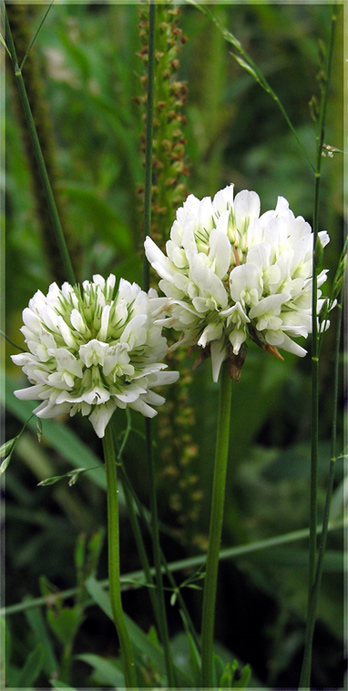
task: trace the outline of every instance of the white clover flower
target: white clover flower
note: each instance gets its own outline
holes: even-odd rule
[[[170,316],[160,322],[184,333],[176,345],[198,346],[209,350],[212,360],[213,380],[217,381],[222,362],[229,357],[232,369],[238,362],[236,376],[240,375],[244,345],[248,335],[261,347],[280,358],[278,348],[303,356],[307,351],[292,339],[307,336],[311,331],[311,314],[313,233],[309,224],[300,216],[295,218],[285,197],[278,197],[276,208],[260,215],[260,199],[256,192],[243,190],[234,197],[234,186],[230,185],[216,194],[213,200],[209,197],[199,200],[191,194],[177,213],[164,254],[148,236],[145,242],[145,250],[148,260],[161,278],[159,285],[164,294],[170,299]],[[327,231],[318,234],[323,248],[329,241]],[[318,288],[325,282],[327,271],[322,271],[317,278]],[[324,301],[318,289],[318,314]]]
[[[33,386],[14,392],[19,399],[43,401],[33,412],[40,418],[50,418],[63,413],[88,415],[98,437],[104,437],[105,428],[116,408],[130,407],[148,417],[153,417],[157,412],[151,407],[161,405],[165,399],[151,390],[156,386],[169,384],[177,380],[179,373],[162,371],[168,366],[161,362],[167,352],[167,342],[162,333],[162,326],[157,317],[167,305],[167,298],[159,298],[153,289],[147,294],[137,285],[121,279],[117,292],[115,287],[116,277],[111,274],[107,280],[98,275],[93,276],[93,281],[84,281],[81,286],[74,286],[64,283],[61,289],[54,282],[49,288],[47,296],[38,290],[23,312],[24,325],[21,329],[30,352],[13,355],[12,360],[21,367]]]

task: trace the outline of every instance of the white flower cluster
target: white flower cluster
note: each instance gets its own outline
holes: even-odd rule
[[[275,209],[260,215],[260,199],[256,192],[243,190],[234,197],[234,186],[230,185],[216,194],[213,200],[208,196],[200,200],[191,194],[177,213],[166,248],[166,256],[149,237],[145,242],[145,249],[148,260],[161,278],[159,287],[170,300],[171,309],[170,317],[162,322],[184,333],[177,345],[197,345],[210,350],[212,360],[213,380],[217,381],[222,362],[233,354],[237,356],[248,335],[262,347],[279,356],[278,347],[302,357],[307,352],[292,339],[300,336],[307,337],[311,330],[312,308],[312,270],[313,234],[309,224],[301,217],[295,218],[285,198],[279,197]],[[329,235],[324,231],[318,235],[323,248],[329,240]],[[326,279],[326,271],[322,271],[318,277],[318,288]],[[318,314],[323,303],[318,289]]]
[[[61,289],[54,282],[49,288],[47,296],[38,290],[23,313],[24,325],[21,329],[30,352],[13,355],[12,360],[22,368],[33,386],[14,392],[18,398],[43,401],[33,412],[40,418],[50,418],[60,414],[68,413],[72,416],[77,412],[87,415],[99,437],[104,437],[105,428],[116,408],[130,407],[151,418],[157,413],[151,406],[162,404],[165,399],[152,391],[153,386],[170,384],[178,379],[178,372],[163,372],[167,366],[161,362],[167,351],[167,343],[161,332],[163,327],[155,321],[167,302],[166,298],[159,298],[153,289],[146,293],[135,284],[121,279],[117,292],[115,286],[115,276],[111,274],[106,281],[99,275],[93,276],[93,282],[85,281],[79,287],[64,283]]]

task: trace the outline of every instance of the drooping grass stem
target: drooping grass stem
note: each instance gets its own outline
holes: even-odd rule
[[[116,460],[113,441],[112,430],[110,424],[107,425],[103,439],[103,446],[107,486],[108,565],[109,585],[109,592],[112,612],[119,640],[123,665],[126,688],[137,688],[137,680],[132,648],[123,613],[121,598],[119,543],[118,491],[117,485]]]
[[[319,594],[318,571],[316,576],[317,556],[317,498],[318,464],[319,412],[319,346],[317,316],[317,274],[316,253],[319,225],[319,212],[322,157],[328,96],[331,72],[335,31],[337,19],[337,6],[334,4],[332,11],[330,36],[324,77],[322,81],[320,107],[316,140],[316,155],[315,178],[313,224],[313,274],[312,297],[312,387],[311,410],[312,419],[311,438],[311,470],[310,493],[310,527],[309,550],[308,599],[305,649],[299,687],[308,688],[310,684],[312,653],[312,646],[315,621],[316,602]]]
[[[230,425],[231,391],[231,380],[229,376],[227,361],[222,364],[221,374],[218,414],[214,469],[209,536],[209,544],[207,556],[203,598],[202,629],[201,639],[202,653],[202,686],[210,688],[214,686],[213,671],[213,650],[214,628],[216,595],[219,555],[222,529],[224,506],[225,487],[228,453]]]
[[[17,54],[10,27],[6,11],[5,4],[2,0],[1,5],[2,12],[5,25],[7,44],[13,67],[16,81],[28,128],[29,135],[32,143],[33,149],[45,195],[52,223],[52,226],[55,237],[67,280],[72,284],[76,283],[75,277],[59,217],[45,162],[36,129],[21,69],[18,64]]]

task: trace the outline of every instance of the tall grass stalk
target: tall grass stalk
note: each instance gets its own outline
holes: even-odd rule
[[[126,687],[131,688],[137,687],[137,680],[132,648],[123,613],[121,598],[120,573],[119,536],[118,495],[116,467],[116,460],[111,426],[109,422],[106,428],[103,440],[103,446],[107,485],[107,515],[108,537],[108,563],[109,591],[111,607],[114,621],[119,639]]]
[[[76,281],[59,216],[47,170],[30,105],[22,73],[22,70],[18,63],[17,55],[7,15],[4,1],[1,1],[1,10],[5,27],[8,50],[14,70],[14,74],[26,120],[29,134],[32,143],[33,149],[45,195],[52,223],[52,227],[56,240],[63,267],[65,272],[66,278],[71,284],[75,284]]]
[[[216,594],[219,557],[224,507],[225,485],[228,455],[230,424],[231,394],[231,381],[228,369],[228,362],[226,361],[222,364],[221,372],[216,443],[215,451],[214,468],[208,549],[204,587],[201,637],[202,655],[202,686],[210,688],[214,686],[213,669],[213,648]]]
[[[317,272],[316,251],[318,236],[322,157],[328,96],[330,81],[337,16],[337,4],[332,8],[330,36],[325,71],[325,75],[323,79],[316,139],[316,156],[313,225],[313,276],[312,299],[312,392],[311,411],[312,417],[311,440],[311,469],[310,492],[310,527],[309,550],[308,597],[305,648],[300,680],[300,688],[307,688],[310,684],[313,636],[315,623],[316,607],[319,592],[320,578],[316,575],[317,557],[317,498],[318,464],[319,412],[319,344],[317,318]],[[331,494],[333,483],[329,489]]]
[[[146,450],[149,476],[150,498],[150,506],[152,521],[152,537],[153,551],[156,575],[156,590],[158,601],[158,608],[161,640],[163,645],[168,685],[174,688],[175,684],[174,667],[170,648],[168,626],[165,606],[161,560],[157,503],[155,467],[153,452],[151,426],[150,420],[145,418]],[[151,203],[152,181],[152,157],[153,123],[154,77],[155,51],[156,7],[156,3],[149,3],[149,31],[148,54],[147,95],[146,123],[145,160],[144,218],[144,239],[151,234]],[[143,290],[148,291],[150,283],[149,264],[144,256],[143,269]]]

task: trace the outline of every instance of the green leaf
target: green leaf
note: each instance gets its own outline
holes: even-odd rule
[[[82,620],[80,606],[75,606],[70,608],[62,607],[58,609],[47,609],[47,620],[51,629],[58,639],[64,645],[69,645],[73,640],[77,630]]]
[[[262,472],[262,476],[268,480],[275,481],[286,479],[306,479],[310,477],[310,457],[311,452],[309,443],[299,443],[281,452],[278,457],[267,466]],[[318,470],[319,474],[327,472],[330,459],[330,442],[319,443]]]
[[[219,686],[221,688],[231,688],[232,686],[232,681],[234,677],[235,672],[238,668],[238,664],[237,660],[234,660],[233,663],[227,663],[221,676]]]
[[[239,680],[233,681],[233,683],[232,688],[236,688],[245,689],[249,684],[251,676],[251,670],[249,665],[245,665],[241,671],[241,672]]]
[[[37,440],[38,438],[39,443],[41,442],[42,438],[42,421],[40,418],[36,418]]]
[[[76,185],[67,184],[62,186],[65,194],[69,196],[74,204],[78,205],[81,214],[98,227],[100,238],[106,241],[111,242],[122,252],[129,252],[131,248],[131,238],[127,226],[109,204],[89,188]]]
[[[75,688],[70,686],[70,685],[58,680],[54,679],[50,679],[50,683],[54,689],[67,689],[70,691],[80,691]]]
[[[10,453],[11,453],[12,447],[13,447],[17,440],[17,435],[16,437],[8,441],[1,445],[0,450],[0,458],[5,458],[5,460]]]
[[[58,664],[53,649],[50,638],[41,608],[25,609],[25,615],[30,627],[34,634],[35,638],[38,643],[41,642],[43,654],[43,668],[47,675],[50,675],[58,669]],[[28,603],[33,598],[26,598]]]
[[[76,655],[75,658],[84,662],[90,665],[97,671],[102,683],[109,683],[116,687],[124,687],[125,682],[124,680],[124,676],[115,663],[105,659],[95,654],[89,653]]]
[[[63,475],[57,476],[52,476],[43,480],[39,482],[37,486],[41,486],[52,485],[56,483],[65,478],[70,478],[68,484],[70,487],[76,484],[78,478],[81,474],[89,471],[94,470],[99,468],[99,465],[91,468],[79,468],[73,471],[69,471]]]
[[[198,684],[200,676],[201,664],[201,659],[198,651],[192,636],[187,629],[186,634],[189,645],[189,656],[190,666],[192,673],[193,680],[195,684]]]
[[[44,433],[45,441],[49,442],[50,446],[64,458],[70,462],[73,467],[80,469],[82,458],[84,463],[85,468],[91,470],[89,477],[94,483],[103,489],[106,489],[106,484],[105,473],[103,470],[103,465],[97,456],[93,453],[88,445],[82,442],[76,434],[69,428],[52,420],[47,419],[44,424]],[[8,377],[6,377],[5,386],[6,408],[14,415],[21,420],[26,423],[29,428],[36,433],[36,421],[32,417],[28,422],[28,418],[32,413],[32,403],[18,399],[13,395],[14,390],[18,387],[18,381],[16,384]]]
[[[88,542],[87,548],[88,552],[88,571],[87,576],[94,576],[97,568],[101,551],[103,547],[105,536],[105,528],[101,528],[93,534]]]
[[[156,647],[149,639],[147,635],[125,614],[126,624],[132,643],[139,652],[149,658],[160,675],[164,676],[165,672],[165,668],[163,652]],[[94,578],[89,578],[86,582],[86,588],[93,599],[110,619],[113,620],[110,602],[108,595]],[[190,681],[189,677],[176,667],[175,671],[178,683],[182,686],[190,687]]]
[[[11,459],[12,453],[10,453],[6,459],[1,463],[0,468],[0,475],[2,475],[6,470],[8,466]]]
[[[40,673],[42,669],[43,665],[44,658],[42,645],[40,642],[36,647],[28,656],[25,663],[17,682],[17,687],[23,687],[23,686],[27,688],[33,684],[34,684]]]
[[[11,59],[12,60],[11,54],[9,50],[1,33],[0,34],[0,41],[3,46]]]
[[[246,60],[239,56],[231,52],[230,55],[237,61],[240,66],[244,69],[253,77],[256,82],[263,86],[262,82],[259,77],[256,71]]]

